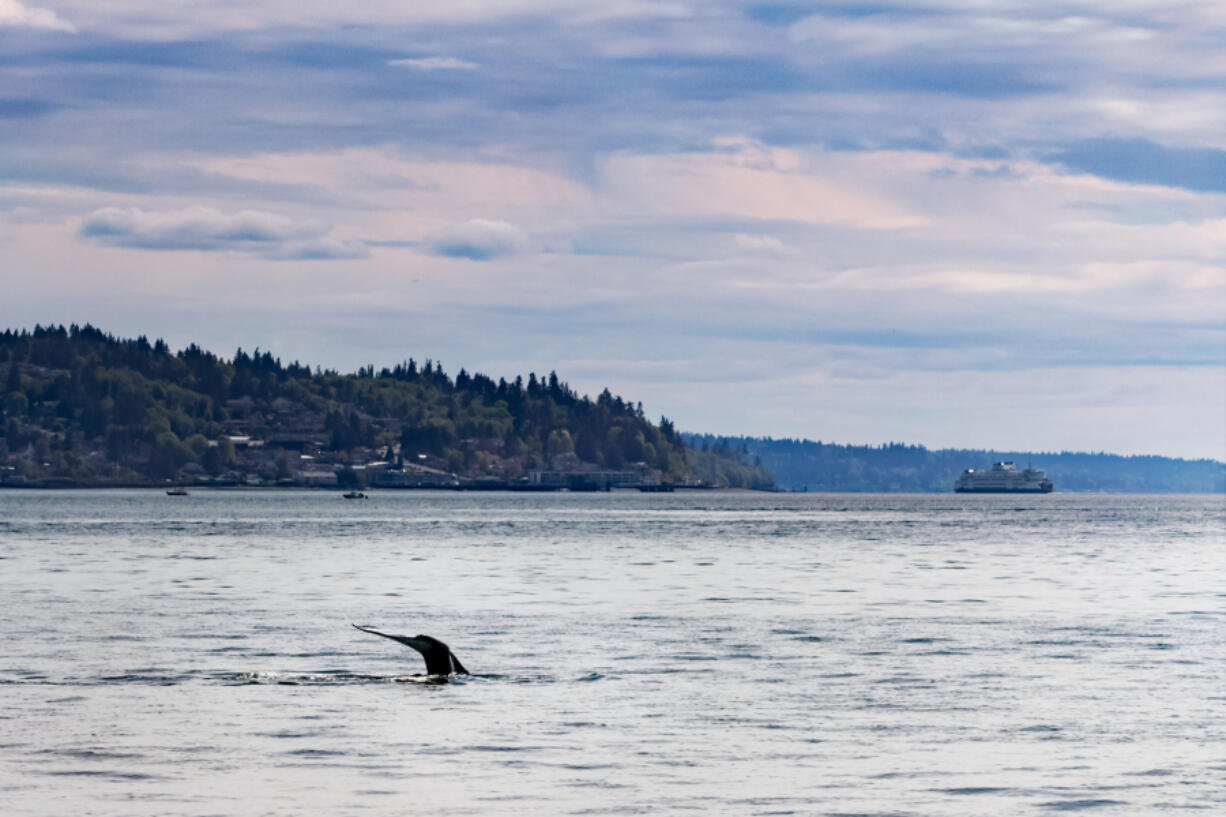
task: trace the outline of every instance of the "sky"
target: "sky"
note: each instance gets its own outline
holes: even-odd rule
[[[869,443],[1226,458],[1226,5],[1217,0],[938,0],[792,3],[613,0],[457,0],[444,4],[357,0],[342,4],[278,0],[0,0],[0,328],[88,322],[119,336],[162,337],[175,349],[194,342],[227,357],[240,347],[342,371],[428,359],[496,377],[552,371],[591,396],[606,387],[688,431]]]

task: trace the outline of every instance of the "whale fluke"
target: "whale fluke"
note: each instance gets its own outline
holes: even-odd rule
[[[468,672],[446,644],[430,636],[421,634],[414,636],[391,634],[353,624],[355,628],[363,632],[394,640],[418,651],[425,658],[427,674],[432,675],[470,674]]]

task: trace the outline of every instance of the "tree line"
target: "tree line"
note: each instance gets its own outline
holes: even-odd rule
[[[308,439],[318,444],[317,459],[338,464],[357,449],[398,450],[417,461],[468,476],[518,477],[528,468],[632,468],[657,472],[664,480],[706,479],[721,486],[769,486],[768,472],[689,450],[671,420],[649,421],[640,406],[604,390],[594,399],[580,395],[553,372],[509,380],[461,370],[452,378],[437,361],[406,359],[392,367],[366,366],[351,374],[288,363],[266,351],[238,349],[228,360],[193,344],[176,353],[162,340],[117,338],[90,325],[71,325],[0,332],[1,406],[4,422],[0,459],[39,477],[56,476],[80,481],[119,469],[140,478],[167,479],[187,467],[215,475],[235,466],[236,454],[230,440],[246,437],[283,442]]]
[[[700,451],[735,452],[764,466],[775,475],[779,487],[785,490],[887,492],[948,492],[965,468],[987,469],[997,461],[1013,461],[1020,469],[1032,465],[1045,470],[1058,491],[1132,493],[1226,493],[1226,464],[1212,459],[1191,460],[1154,456],[1131,456],[1086,452],[1035,452],[975,449],[929,449],[923,446],[892,442],[879,445],[842,445],[804,439],[781,439],[750,437],[717,437],[710,435],[687,435],[688,442]]]

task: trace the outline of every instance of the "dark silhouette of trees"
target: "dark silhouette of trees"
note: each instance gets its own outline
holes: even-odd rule
[[[267,351],[237,349],[229,361],[193,344],[176,353],[161,339],[119,339],[89,324],[0,332],[0,367],[4,367],[0,399],[7,457],[12,458],[43,437],[84,461],[93,452],[135,477],[169,479],[194,462],[198,472],[216,475],[236,466],[236,454],[227,437],[316,439],[324,453],[337,457],[399,443],[409,463],[424,455],[437,467],[459,466],[462,470],[498,468],[509,474],[531,467],[549,469],[560,456],[571,467],[656,470],[667,480],[678,481],[693,476],[695,461],[671,421],[663,417],[657,426],[644,418],[642,406],[603,390],[595,400],[580,395],[554,372],[496,379],[461,368],[453,380],[436,360],[409,358],[388,369],[367,365],[348,376],[294,362],[287,365]],[[770,474],[743,461],[716,466],[720,455],[711,455],[704,479],[720,485],[769,485]]]
[[[689,435],[688,440],[696,449],[726,454],[734,451],[737,458],[759,461],[774,474],[780,487],[791,490],[889,492],[950,492],[957,477],[967,468],[987,468],[996,461],[1013,461],[1020,467],[1032,466],[1044,469],[1060,491],[1104,491],[1126,493],[1226,493],[1226,464],[1213,460],[1187,460],[1150,456],[1122,456],[1103,453],[1067,452],[1031,452],[966,449],[929,450],[923,446],[892,442],[877,446],[832,444],[808,440],[759,438],[726,438],[707,435]]]

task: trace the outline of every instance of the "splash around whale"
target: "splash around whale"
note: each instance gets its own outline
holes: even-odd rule
[[[427,635],[419,634],[415,636],[392,634],[354,624],[353,627],[363,632],[390,639],[411,647],[421,653],[425,661],[427,674],[433,676],[445,676],[454,674],[469,675],[468,671],[445,643]]]

